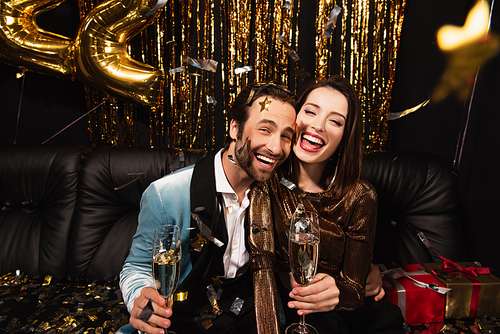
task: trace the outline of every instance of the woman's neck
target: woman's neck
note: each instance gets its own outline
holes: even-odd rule
[[[293,168],[293,178],[298,187],[304,191],[312,193],[317,193],[321,192],[325,190],[321,182],[322,176],[325,169],[328,163],[328,161],[312,164],[305,163],[296,158],[292,158]]]

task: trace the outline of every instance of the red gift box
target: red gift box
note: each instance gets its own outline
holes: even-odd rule
[[[420,286],[404,276],[396,279],[387,277],[383,277],[383,285],[386,292],[386,298],[394,304],[399,306],[405,319],[405,323],[410,326],[438,322],[443,322],[444,317],[445,299],[445,294],[439,293],[431,289]],[[415,280],[427,284],[434,284],[442,288],[446,287],[432,275],[425,271],[421,264],[413,264],[411,265],[404,265],[400,267],[408,275]]]

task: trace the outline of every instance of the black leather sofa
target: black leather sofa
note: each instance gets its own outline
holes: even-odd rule
[[[18,147],[0,147],[0,277],[0,332],[57,332],[62,330],[73,333],[93,332],[102,333],[112,332],[125,323],[128,316],[117,285],[118,276],[136,230],[141,194],[151,182],[179,168],[196,162],[207,153],[203,150],[185,150],[161,148],[108,148],[93,150],[80,146],[40,146]],[[371,153],[365,157],[365,173],[376,189],[379,197],[379,214],[374,263],[398,264],[434,262],[432,251],[457,261],[464,260],[464,255],[461,247],[462,235],[459,218],[459,204],[457,178],[450,163],[438,156],[426,153],[392,152]],[[427,248],[417,235],[422,231],[432,247]]]

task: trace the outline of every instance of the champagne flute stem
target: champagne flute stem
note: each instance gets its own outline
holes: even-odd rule
[[[173,300],[172,295],[169,296],[164,298],[166,302],[166,306],[172,309],[173,305]],[[171,331],[167,330],[169,329],[165,329],[163,330],[164,334],[176,334],[175,332]]]
[[[301,315],[300,318],[300,323],[297,329],[296,328],[296,333],[304,334],[308,334],[309,332],[309,331],[306,325],[305,320],[305,315]]]

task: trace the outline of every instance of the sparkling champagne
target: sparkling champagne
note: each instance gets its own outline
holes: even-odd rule
[[[172,295],[178,283],[180,275],[181,257],[180,252],[174,253],[173,250],[159,252],[153,256],[153,276],[156,289],[163,297],[167,298]]]
[[[290,242],[289,253],[291,269],[294,278],[297,283],[304,286],[309,284],[314,279],[316,271],[319,255],[319,239],[316,235],[308,233],[295,233],[290,236]]]

